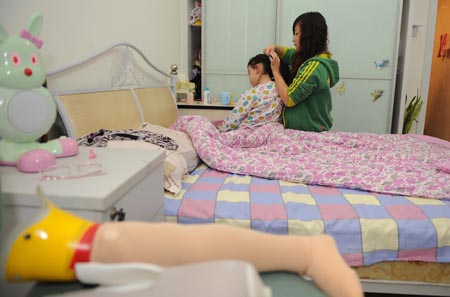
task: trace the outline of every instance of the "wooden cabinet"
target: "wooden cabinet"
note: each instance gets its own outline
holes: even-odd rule
[[[292,23],[298,15],[310,11],[320,11],[326,18],[329,30],[329,50],[340,65],[340,80],[333,90],[333,108],[332,115],[334,119],[333,130],[357,132],[390,133],[392,122],[402,8],[402,0],[244,0],[203,0],[202,5],[202,85],[210,87],[212,98],[217,98],[221,90],[234,92],[236,101],[242,92],[250,87],[247,76],[247,64],[249,59],[262,51],[264,47],[270,44],[292,45]]]
[[[208,86],[213,97],[217,97],[222,90],[234,93],[237,100],[240,94],[251,87],[248,80],[247,65],[250,58],[261,52],[265,45],[275,43],[276,27],[276,0],[203,0],[203,18],[204,22],[203,33],[203,85]]]
[[[296,17],[304,12],[313,11],[319,11],[326,19],[329,32],[329,48],[334,58],[340,62],[340,73],[342,77],[371,78],[391,78],[394,70],[392,64],[395,60],[396,50],[398,39],[401,8],[400,1],[394,0],[341,0],[337,1],[329,0],[280,0],[281,6],[279,16],[280,21],[279,38],[279,43],[285,45],[292,45],[292,24]],[[389,60],[389,66],[384,68],[377,68],[374,62],[379,63],[383,60]]]
[[[186,30],[187,36],[187,66],[189,73],[189,80],[196,84],[196,89],[194,95],[196,99],[200,100],[202,92],[201,77],[201,60],[202,38],[202,25],[203,21],[202,18],[202,14],[201,1],[195,0],[187,0],[187,8],[188,12]]]

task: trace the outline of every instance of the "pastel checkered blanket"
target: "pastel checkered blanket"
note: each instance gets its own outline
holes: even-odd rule
[[[363,190],[389,194],[434,198],[450,198],[450,142],[430,143],[409,135],[387,134],[382,135],[363,133],[329,132],[308,132],[286,129],[279,123],[271,123],[255,128],[245,128],[221,134],[208,119],[200,116],[182,116],[173,124],[172,128],[183,131],[189,135],[199,156],[208,166],[221,171],[295,182]]]
[[[212,169],[203,164],[184,179],[181,190],[176,196],[166,191],[165,206],[165,220],[183,223],[225,223],[277,234],[305,235],[327,233],[334,237],[341,253],[350,266],[368,265],[383,261],[405,261],[450,262],[450,201],[381,194],[350,189],[308,185],[221,172]]]

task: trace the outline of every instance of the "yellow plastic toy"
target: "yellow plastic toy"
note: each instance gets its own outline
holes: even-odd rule
[[[5,264],[1,267],[5,269],[4,274],[8,281],[27,281],[31,280],[54,281],[68,281],[76,279],[73,268],[75,263],[89,261],[90,250],[92,239],[99,225],[93,222],[88,221],[60,209],[55,206],[45,197],[40,188],[38,188],[37,193],[41,198],[44,204],[40,212],[28,228],[19,232],[12,232],[6,240],[6,247]]]

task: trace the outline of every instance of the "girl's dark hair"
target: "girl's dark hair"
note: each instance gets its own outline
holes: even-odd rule
[[[271,67],[271,62],[269,56],[264,54],[259,54],[250,59],[247,66],[249,66],[253,68],[258,64],[262,64],[264,73],[267,73],[271,79],[271,80],[275,79],[273,77],[273,73]],[[290,82],[290,73],[289,66],[284,60],[280,60],[280,73],[288,85]]]
[[[297,17],[292,26],[293,34],[295,34],[295,28],[297,24],[299,24],[301,33],[300,40],[300,49],[296,52],[292,66],[291,73],[292,80],[296,75],[299,68],[306,60],[321,53],[328,53],[328,29],[325,18],[318,12],[307,12]]]

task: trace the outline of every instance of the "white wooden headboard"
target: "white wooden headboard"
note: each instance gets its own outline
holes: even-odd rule
[[[162,75],[170,79],[170,85],[162,87],[122,87],[118,89],[104,89],[73,91],[65,91],[53,93],[62,122],[69,137],[77,138],[86,134],[102,129],[118,130],[122,129],[137,128],[144,122],[167,127],[174,122],[177,116],[176,95],[177,66],[173,64],[169,74],[162,71],[152,64],[149,60],[138,48],[131,44],[122,42],[114,44],[99,52],[64,67],[48,71],[47,76],[56,75],[94,60],[95,58],[112,49],[119,46],[125,46],[133,49],[138,52],[148,65]]]
[[[175,120],[178,114],[176,104],[169,89],[162,87],[160,88],[147,88],[112,90],[95,90],[80,92],[73,92],[54,94],[54,98],[65,129],[69,137],[77,138],[86,134],[102,129],[116,130],[131,129],[136,129],[144,122],[167,127],[171,125]]]

